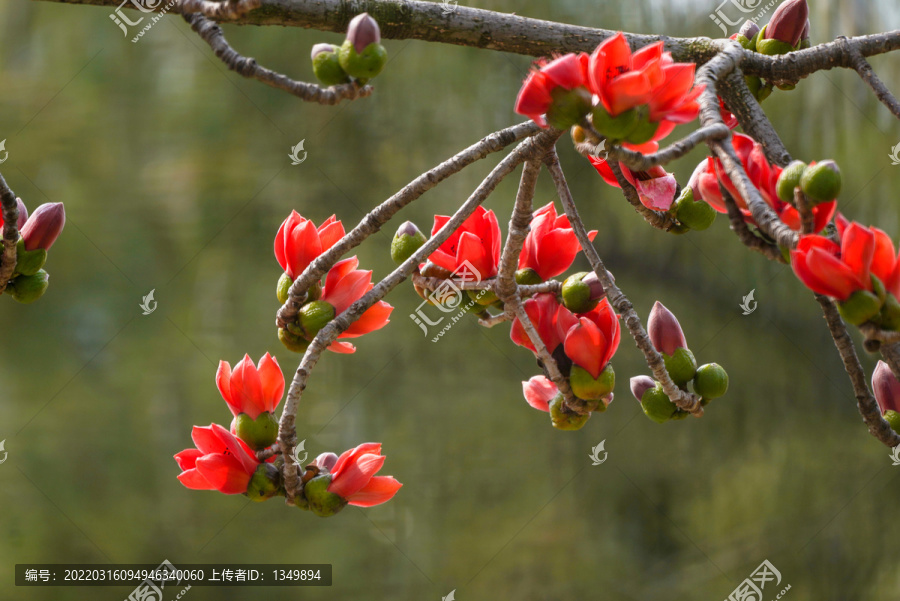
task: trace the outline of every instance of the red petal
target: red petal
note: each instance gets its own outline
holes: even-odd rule
[[[841,262],[846,265],[855,276],[862,287],[870,288],[869,271],[875,248],[875,236],[872,231],[855,222],[847,228],[841,241]]]
[[[242,469],[240,461],[233,456],[217,454],[205,456],[197,460],[197,471],[210,485],[214,489],[226,494],[240,494],[246,491],[252,475]]]
[[[845,300],[854,292],[865,287],[847,265],[832,255],[817,248],[813,248],[806,254],[806,266],[820,285],[818,291],[806,281],[810,288],[838,299]]]
[[[397,492],[402,487],[401,483],[391,476],[375,476],[361,489],[350,497],[348,501],[350,505],[361,507],[370,507],[381,504],[390,500]]]
[[[382,455],[370,454],[364,454],[346,463],[340,473],[335,475],[327,490],[332,493],[347,499],[361,490],[382,467],[386,458]]]
[[[646,104],[651,101],[653,93],[648,77],[642,72],[628,72],[617,77],[609,82],[603,90],[602,98],[608,106],[611,115],[615,116],[634,107]]]
[[[241,412],[239,404],[235,403],[231,394],[230,380],[232,371],[229,363],[225,361],[220,361],[216,375],[216,384],[219,391],[234,416]]]
[[[589,60],[588,71],[591,90],[596,94],[600,94],[609,80],[632,69],[632,57],[630,47],[622,32],[618,32],[617,34],[601,43],[592,54]]]
[[[321,243],[316,229],[312,221],[304,220],[295,227],[292,231],[286,232],[287,236],[285,248],[286,252],[287,271],[292,279],[300,275],[310,262],[322,253]]]
[[[194,468],[185,471],[177,476],[178,480],[186,487],[193,490],[217,490],[199,471],[198,469]]]
[[[394,308],[385,301],[379,301],[364,312],[362,316],[340,335],[341,338],[354,338],[382,328],[389,323],[389,317]]]
[[[231,394],[234,402],[239,411],[245,413],[255,420],[261,412],[266,410],[266,404],[263,399],[262,387],[258,372],[248,354],[237,364],[232,373],[231,380]]]
[[[341,221],[337,220],[335,216],[333,215],[317,229],[319,235],[322,253],[329,249],[345,235],[345,231]]]
[[[519,92],[514,109],[516,113],[527,116],[536,115],[542,115],[547,112],[552,102],[552,97],[549,91],[549,80],[544,74],[537,71],[533,71],[526,78]]]
[[[544,376],[535,376],[523,383],[523,394],[528,404],[534,408],[545,412],[549,412],[549,403],[559,392],[555,384],[550,380]]]
[[[330,471],[336,478],[343,471],[346,465],[357,460],[362,456],[366,454],[371,454],[380,455],[382,446],[381,443],[373,443],[369,442],[358,445],[352,449],[347,450],[338,457],[333,467]]]
[[[587,318],[582,316],[577,324],[568,331],[564,344],[565,353],[573,362],[588,371],[594,379],[598,378],[604,366],[600,363],[606,351],[607,342],[597,325]]]
[[[257,369],[262,387],[262,398],[264,402],[266,411],[274,412],[280,402],[284,392],[285,382],[282,371],[276,359],[267,352],[261,359]]]
[[[586,81],[583,78],[580,61],[578,55],[574,54],[566,54],[550,62],[541,68],[541,71],[553,85],[562,87],[569,90],[585,85]]]
[[[197,459],[203,456],[203,453],[197,449],[187,449],[175,455],[174,457],[180,469],[184,471],[194,468]]]

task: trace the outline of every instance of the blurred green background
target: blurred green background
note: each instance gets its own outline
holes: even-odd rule
[[[884,447],[867,434],[817,305],[788,269],[744,250],[721,217],[709,231],[676,237],[649,228],[564,140],[559,152],[588,224],[600,231],[595,244],[644,318],[657,298],[675,311],[700,362],[720,362],[731,374],[731,390],[700,419],[658,425],[645,418],[627,388],[628,377],[647,371],[635,346],[625,338],[613,363],[620,378],[615,403],[578,433],[559,432],[522,400],[520,382],[537,373],[531,354],[508,340],[508,325],[485,330],[466,320],[433,344],[408,317],[421,301],[407,283],[387,298],[396,307],[390,327],[360,339],[356,355],[325,355],[310,380],[297,421],[311,454],[382,440],[389,472],[406,484],[392,503],[324,520],[274,501],[253,506],[243,497],[190,491],[179,485],[173,454],[191,445],[190,427],[231,420],[213,382],[217,361],[275,353],[289,378],[300,358],[282,348],[274,335],[275,285],[280,273],[272,252],[273,234],[292,208],[319,222],[335,212],[348,227],[415,176],[494,130],[520,121],[511,108],[529,59],[495,52],[409,41],[386,41],[391,59],[371,98],[334,107],[315,106],[229,72],[178,16],[167,16],[133,45],[109,19],[111,9],[18,1],[0,3],[0,132],[10,156],[0,170],[30,209],[49,201],[65,203],[69,224],[50,254],[51,288],[36,306],[0,299],[0,435],[10,456],[0,468],[0,598],[29,600],[124,599],[131,587],[15,589],[13,564],[35,562],[129,563],[316,562],[335,565],[331,589],[193,588],[184,599],[439,599],[455,589],[457,599],[720,600],[767,558],[782,572],[787,600],[895,600],[900,586],[900,523],[895,517],[900,481]],[[846,177],[840,209],[899,238],[898,167],[887,156],[900,139],[900,127],[853,73],[829,71],[811,76],[792,93],[776,92],[764,105],[793,155],[804,160],[835,158]],[[716,36],[712,1],[483,0],[476,6],[535,17],[637,32]],[[308,81],[310,45],[341,40],[341,35],[294,29],[226,26],[226,34],[239,51],[278,71]],[[892,1],[812,0],[812,41],[900,28],[900,12]],[[497,154],[447,181],[398,216],[430,229],[432,214],[452,212],[500,158]],[[394,224],[358,249],[361,264],[381,278],[392,268],[387,254]],[[516,174],[488,200],[505,229],[515,192]],[[871,60],[885,82],[900,91],[897,53]],[[683,183],[704,153],[698,151],[674,167]],[[541,206],[556,196],[544,173],[535,200]],[[745,317],[737,305],[754,288],[759,309]],[[605,439],[608,461],[592,467],[590,449]],[[291,167],[288,152],[304,139],[307,161]],[[138,303],[153,288],[159,306],[144,317]]]

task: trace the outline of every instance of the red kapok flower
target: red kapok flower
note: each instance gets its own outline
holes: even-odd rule
[[[559,330],[557,322],[557,315],[561,305],[552,293],[542,293],[534,296],[523,303],[525,311],[547,349],[549,353],[553,353],[562,342],[564,333]],[[518,318],[514,318],[512,325],[510,335],[512,341],[516,344],[537,353],[535,347]],[[569,326],[575,324],[570,322]]]
[[[530,378],[528,381],[522,382],[524,396],[528,404],[534,408],[545,412],[549,412],[549,403],[558,395],[559,391],[556,385],[550,380],[544,376],[540,375]]]
[[[617,350],[620,340],[620,326],[618,318],[608,300],[604,297],[592,311],[575,316],[563,307],[560,309],[558,318],[561,328],[565,328],[568,324],[573,324],[567,329],[564,339],[564,349],[567,357],[591,374],[594,379],[598,378]]]
[[[645,171],[635,172],[629,169],[625,164],[620,162],[619,166],[625,179],[634,186],[643,205],[650,209],[665,211],[669,209],[674,201],[677,187],[676,177],[660,166],[655,166]],[[607,183],[615,187],[620,187],[614,174],[606,160],[591,156],[589,160]],[[623,144],[624,147],[641,152],[648,153],[656,152],[659,145],[655,141],[641,145]]]
[[[858,290],[872,290],[870,270],[875,250],[875,234],[854,221],[845,231],[839,246],[826,237],[815,235],[802,236],[796,249],[791,252],[791,264],[796,275],[806,286],[815,292],[843,301]]]
[[[217,490],[225,494],[240,494],[246,492],[250,480],[260,463],[247,445],[218,424],[212,424],[208,427],[194,427],[191,435],[197,449],[187,449],[175,455],[175,459],[182,471],[178,478],[186,488],[198,490]]]
[[[341,454],[331,470],[332,480],[326,490],[343,498],[351,505],[362,507],[371,507],[389,501],[401,487],[401,483],[391,476],[378,476],[374,475],[383,467],[385,459],[381,454],[381,443],[364,443]]]
[[[552,92],[559,87],[568,90],[586,86],[587,82],[587,71],[588,55],[584,53],[578,54],[566,54],[548,62],[544,60],[535,63],[535,69],[530,72],[519,92],[515,107],[515,112],[530,118],[541,127],[546,128],[547,122],[544,116],[550,108],[553,101]]]
[[[534,212],[530,231],[527,236],[519,258],[518,269],[531,268],[544,280],[552,278],[566,271],[572,264],[580,248],[578,241],[566,215],[558,215],[552,202]],[[593,240],[598,231],[591,231],[588,236]]]
[[[699,112],[698,98],[704,86],[693,87],[695,65],[690,63],[675,63],[670,53],[663,51],[663,42],[658,42],[644,47],[633,54],[624,35],[620,32],[601,43],[591,56],[588,65],[589,88],[599,99],[606,111],[613,117],[633,108],[647,106],[649,122],[660,124],[651,140],[659,140],[671,133],[677,123],[686,123],[696,118]]]
[[[500,254],[501,235],[498,222],[494,213],[479,206],[475,211],[429,258],[434,263],[460,277],[465,275],[470,279],[482,280],[497,275]],[[435,215],[432,233],[432,237],[450,220],[450,216]],[[473,269],[477,273],[470,273]]]
[[[273,413],[280,402],[284,392],[285,384],[282,371],[275,358],[266,353],[259,361],[259,365],[255,366],[248,354],[232,369],[228,362],[220,361],[216,376],[217,387],[232,413],[235,417],[242,413],[246,414],[255,421],[262,412]]]
[[[291,215],[284,221],[277,232],[274,244],[274,250],[277,261],[292,280],[301,274],[312,261],[329,249],[345,235],[342,223],[334,215],[330,217],[317,228],[313,222],[292,211]]]
[[[354,256],[336,263],[328,273],[320,300],[331,304],[335,310],[335,315],[339,315],[374,287],[371,281],[371,271],[356,269],[359,260]],[[379,300],[367,310],[341,334],[338,338],[355,338],[382,328],[388,323],[393,307],[385,301]],[[351,343],[335,342],[327,349],[340,353],[353,353],[356,349]]]

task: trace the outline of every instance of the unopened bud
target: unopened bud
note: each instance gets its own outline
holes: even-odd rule
[[[656,381],[649,376],[643,375],[635,376],[630,379],[630,388],[632,393],[638,402],[640,402],[645,392],[650,389],[656,386]]]
[[[878,361],[872,376],[872,389],[877,402],[882,414],[892,411],[896,412],[900,411],[900,384],[888,365],[883,361]]]
[[[750,20],[746,20],[738,32],[746,38],[752,40],[754,36],[759,33],[760,27],[754,22]]]
[[[330,472],[336,464],[338,457],[334,452],[325,452],[316,457],[316,459],[308,465],[317,467],[321,471],[326,472]]]
[[[366,80],[379,74],[387,61],[387,54],[385,49],[380,43],[381,38],[378,23],[367,13],[362,13],[353,19],[350,23],[347,34],[347,38],[339,51],[340,65],[346,73],[360,80]]]
[[[15,301],[25,304],[33,302],[40,298],[46,291],[49,285],[49,276],[47,272],[41,269],[33,275],[21,275],[14,278],[8,285],[7,289]]]
[[[729,381],[727,373],[721,366],[715,363],[710,363],[699,367],[696,371],[693,382],[694,388],[694,392],[699,395],[705,400],[709,400],[723,396],[727,392]]]
[[[809,14],[809,8],[806,0],[786,0],[776,9],[766,28],[765,38],[782,41],[793,47],[797,46],[801,39],[802,34],[807,25]]]
[[[830,201],[837,198],[841,190],[842,182],[840,170],[834,160],[825,160],[810,166],[804,171],[800,181],[801,188],[810,200],[817,203]]]
[[[323,43],[319,43],[312,46],[311,56],[314,73],[319,81],[324,85],[329,86],[337,85],[349,82],[349,77],[340,64],[338,53],[339,48],[331,44]]]
[[[686,341],[681,327],[674,314],[658,301],[656,301],[648,319],[648,333],[652,343],[657,350],[666,355],[671,356],[679,348],[686,348]]]
[[[261,463],[257,468],[250,481],[247,490],[244,494],[253,501],[262,502],[280,493],[283,494],[282,476],[280,470],[270,463]]]
[[[784,168],[777,181],[776,186],[776,192],[779,199],[787,203],[793,204],[794,198],[795,188],[799,186],[803,174],[807,167],[806,162],[795,160]]]
[[[61,232],[65,224],[65,211],[62,203],[48,203],[39,206],[29,218],[21,229],[21,234],[24,240],[25,249],[30,251],[39,248],[49,250]]]
[[[276,442],[278,433],[278,421],[271,412],[266,411],[259,414],[255,421],[247,413],[241,413],[234,418],[231,430],[252,449],[256,451],[263,450]]]
[[[426,237],[413,222],[407,221],[399,227],[392,241],[390,251],[392,260],[397,264],[401,264],[411,257],[416,251],[424,245],[426,241]]]
[[[381,39],[379,24],[367,13],[362,13],[351,19],[347,33],[347,38],[353,45],[357,53],[362,53],[365,48],[370,44],[375,43],[380,43]]]
[[[349,503],[344,499],[336,494],[329,492],[327,489],[331,482],[333,477],[329,474],[322,474],[313,478],[306,483],[304,487],[304,495],[308,502],[310,511],[321,517],[326,517],[333,516],[344,508]]]

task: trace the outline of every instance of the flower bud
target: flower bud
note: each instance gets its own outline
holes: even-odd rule
[[[65,222],[65,211],[62,203],[47,203],[38,207],[28,219],[20,231],[24,241],[25,250],[30,251],[39,248],[49,250],[63,229]]]
[[[801,39],[802,34],[807,25],[809,14],[809,8],[806,0],[786,0],[775,11],[766,27],[765,38],[776,40],[789,44],[792,48],[797,46]]]
[[[247,413],[241,413],[235,417],[232,424],[232,432],[246,443],[252,449],[256,451],[263,450],[276,442],[278,434],[278,421],[270,411],[264,411],[259,414],[255,421]]]
[[[682,385],[694,378],[697,370],[697,364],[693,354],[688,348],[679,348],[671,355],[664,355],[664,361],[666,369],[673,381],[677,384]]]
[[[746,20],[740,29],[738,34],[742,35],[749,40],[752,40],[760,31],[760,27],[754,22],[750,20]]]
[[[710,363],[699,367],[696,371],[693,384],[694,392],[699,395],[705,400],[709,400],[723,396],[727,392],[729,381],[727,373],[721,366],[715,363]]]
[[[330,472],[335,465],[338,459],[338,455],[332,452],[325,452],[316,457],[314,461],[309,464],[309,466],[315,466],[321,471],[326,472]]]
[[[669,356],[673,355],[677,348],[686,348],[686,341],[681,327],[675,315],[657,300],[648,319],[648,332],[651,342],[658,351]]]
[[[311,339],[335,317],[335,308],[330,303],[323,301],[313,301],[304,305],[301,309],[298,316],[300,325],[306,337]]]
[[[871,382],[874,395],[882,414],[892,411],[896,412],[900,411],[900,384],[888,365],[883,361],[878,361],[875,369],[873,372]]]
[[[564,404],[564,400],[562,395],[557,395],[549,404],[551,420],[553,427],[561,430],[572,431],[581,429],[590,417],[590,413],[582,415],[569,411]]]
[[[332,493],[327,490],[332,481],[332,474],[322,474],[313,478],[306,483],[304,487],[304,495],[309,504],[309,508],[312,512],[321,517],[326,517],[333,516],[347,506],[348,502],[337,494]]]
[[[449,270],[443,268],[430,261],[426,261],[420,271],[421,275],[428,277],[433,277],[441,279],[448,279],[452,274]]]
[[[362,13],[353,19],[350,23],[347,34],[347,38],[338,53],[340,65],[346,73],[358,79],[369,79],[379,74],[387,61],[387,54],[385,49],[380,43],[381,38],[378,23],[367,13]]]
[[[361,13],[352,19],[349,24],[346,39],[350,41],[357,53],[362,53],[369,44],[380,43],[381,39],[379,24],[367,13]]]
[[[515,278],[518,285],[536,285],[541,283],[544,281],[535,270],[530,268],[523,268],[515,272]]]
[[[800,182],[801,189],[807,197],[815,203],[832,201],[839,195],[842,185],[841,174],[838,165],[832,160],[827,160],[809,166],[803,173]]]
[[[868,321],[878,315],[881,310],[882,304],[879,298],[874,294],[866,290],[857,290],[844,301],[837,303],[838,309],[844,321],[852,325],[858,326]]]
[[[18,215],[16,226],[20,231],[27,221],[28,217],[28,212],[26,207],[24,203],[21,198],[16,198],[17,203]],[[0,225],[4,224],[3,223],[3,219],[1,214],[0,217]]]
[[[289,290],[293,282],[288,274],[286,272],[281,275],[278,281],[276,289],[276,295],[279,302],[283,304],[289,299]]]
[[[16,248],[16,262],[14,274],[27,275],[34,275],[44,266],[47,256],[47,251],[40,248],[30,251],[25,250],[23,238],[19,238]]]
[[[574,313],[585,313],[593,309],[601,298],[605,295],[602,285],[593,273],[585,272],[579,272],[568,277],[564,282],[562,286],[562,301],[564,306],[570,311]],[[590,274],[594,276],[593,280],[586,280]],[[595,286],[592,288],[591,281],[595,282]],[[596,289],[599,284],[599,291]],[[597,297],[593,298],[596,293]]]
[[[247,490],[244,494],[253,501],[260,502],[264,501],[278,494],[284,494],[281,471],[271,463],[261,463],[257,468],[250,480]]]
[[[804,172],[807,168],[807,164],[798,160],[794,160],[784,168],[777,181],[776,186],[776,192],[779,199],[787,203],[793,204],[794,198],[795,188],[800,186],[800,182]]]
[[[678,409],[676,405],[667,397],[660,384],[656,384],[655,386],[646,390],[643,394],[641,400],[642,410],[648,418],[657,423],[663,423],[673,418]]]
[[[321,83],[326,86],[332,86],[350,82],[349,77],[340,64],[338,52],[339,48],[331,44],[321,43],[315,44],[312,48],[311,57],[314,74]]]
[[[593,378],[590,372],[577,365],[572,366],[570,374],[570,383],[573,393],[580,399],[592,401],[598,401],[609,395],[613,391],[615,384],[615,374],[611,364],[607,364],[597,379]]]
[[[672,208],[676,217],[682,224],[691,229],[701,231],[709,228],[715,220],[717,213],[712,207],[698,196],[694,196],[694,191],[691,184],[682,189],[681,195],[677,198]]]
[[[7,290],[17,302],[27,304],[35,301],[45,293],[49,285],[49,276],[47,272],[41,269],[33,275],[20,275],[13,279],[8,285]]]
[[[809,35],[810,31],[810,23],[808,19],[806,24],[802,32],[801,31],[800,41],[798,45],[798,49],[805,49],[811,46]]]
[[[293,352],[302,354],[305,353],[309,345],[309,342],[303,338],[292,333],[288,330],[283,328],[278,328],[278,338],[287,349]]]
[[[645,392],[650,389],[655,387],[657,383],[651,377],[644,375],[638,375],[640,376],[635,376],[630,379],[630,388],[632,393],[638,402],[640,402]]]
[[[426,237],[413,222],[407,221],[399,227],[392,241],[390,251],[392,260],[397,264],[401,264],[408,259],[420,248],[426,243]]]

